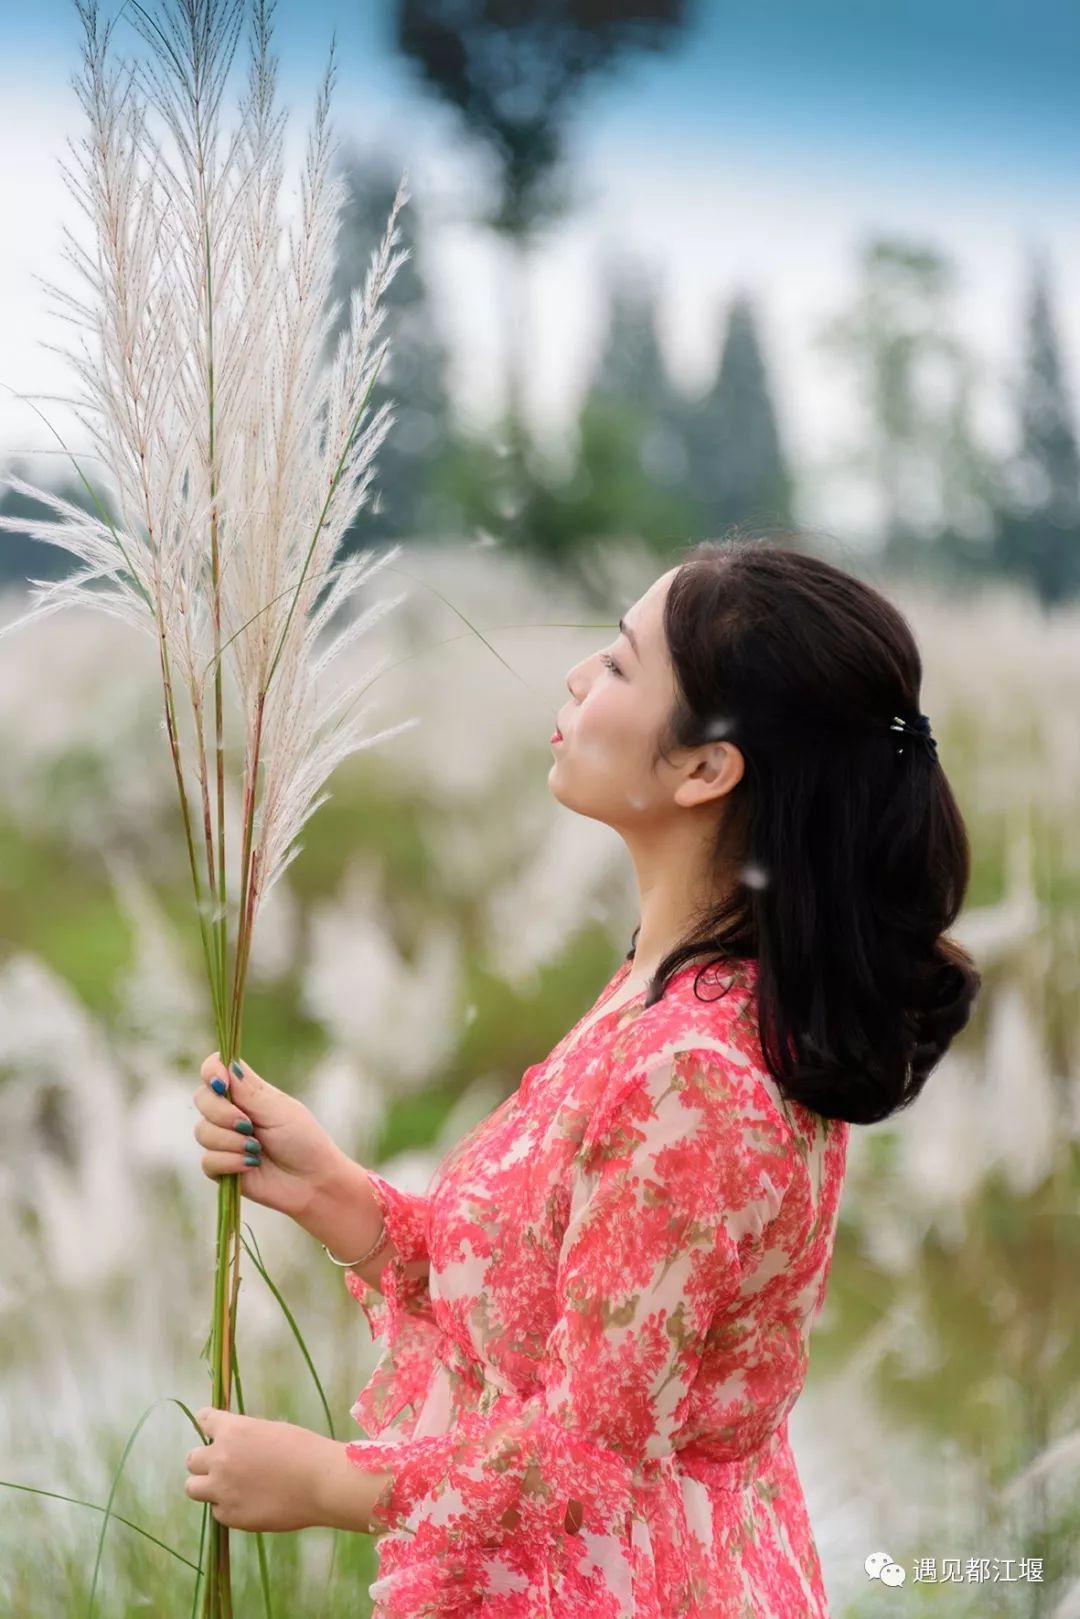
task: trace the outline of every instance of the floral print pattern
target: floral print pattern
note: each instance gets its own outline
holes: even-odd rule
[[[380,1556],[372,1619],[625,1619],[828,1619],[822,1573],[787,1432],[787,1417],[806,1379],[809,1332],[825,1298],[850,1128],[783,1099],[762,1058],[755,1021],[756,961],[680,969],[651,1008],[642,994],[603,1015],[632,968],[624,961],[585,1018],[440,1162],[426,1195],[404,1193],[371,1174],[397,1253],[381,1272],[381,1294],[348,1269],[345,1281],[386,1348],[351,1413],[373,1439],[348,1442],[347,1457],[359,1467],[392,1473],[371,1514]],[[407,1278],[405,1264],[427,1258],[426,1274]]]

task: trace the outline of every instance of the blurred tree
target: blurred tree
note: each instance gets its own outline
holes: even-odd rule
[[[912,542],[905,556],[902,543],[895,540],[888,559],[894,568],[908,565],[946,584],[961,585],[998,576],[1001,570],[995,551],[997,515],[1004,487],[1004,470],[980,442],[973,423],[973,397],[981,367],[957,346],[954,355],[951,397],[944,403],[938,427],[937,461],[939,524],[931,545]]]
[[[619,402],[636,401],[645,409],[676,416],[681,401],[671,388],[669,375],[657,337],[657,300],[655,276],[641,264],[622,259],[613,261],[607,272],[608,298],[608,321],[590,386],[591,396]]]
[[[859,284],[852,307],[826,324],[818,339],[819,346],[849,363],[855,371],[870,443],[856,447],[847,460],[850,470],[869,479],[879,502],[886,560],[899,568],[930,565],[940,571],[944,557],[930,544],[944,533],[955,536],[949,554],[954,564],[980,530],[988,534],[997,475],[992,461],[973,436],[969,405],[975,362],[949,328],[954,274],[946,258],[933,247],[880,236],[869,240],[859,253]]]
[[[476,534],[478,543],[503,543],[526,554],[541,568],[571,577],[587,599],[601,600],[594,592],[605,587],[591,569],[596,550],[606,542],[652,543],[659,556],[700,531],[699,510],[687,490],[660,485],[641,459],[642,421],[634,402],[598,399],[587,402],[579,421],[577,450],[569,466],[529,445],[524,456],[524,481],[512,472],[505,442],[489,433],[461,435],[440,471],[444,498],[458,508],[463,528]]]
[[[1048,267],[1044,255],[1033,253],[1030,260],[1025,363],[1018,387],[1019,439],[1008,498],[1001,504],[995,550],[1001,567],[1010,575],[1027,580],[1045,605],[1080,593],[1080,456],[1051,304]]]
[[[395,420],[378,456],[374,501],[362,510],[347,537],[341,555],[391,539],[431,534],[445,528],[454,515],[437,496],[435,468],[446,451],[450,434],[451,408],[446,385],[447,353],[434,325],[418,240],[417,218],[414,204],[400,214],[401,246],[409,249],[411,257],[401,266],[385,298],[391,349],[376,386],[392,399]],[[369,152],[364,158],[350,148],[338,163],[349,185],[349,200],[341,211],[329,303],[341,302],[326,348],[328,358],[349,321],[349,301],[354,289],[362,290],[371,256],[382,237],[400,178],[399,169],[383,155]]]
[[[683,426],[684,398],[673,386],[657,337],[657,299],[654,278],[640,264],[616,263],[608,270],[609,314],[605,336],[578,422],[578,455],[572,478],[557,491],[568,529],[577,537],[633,537],[653,546],[661,556],[681,538],[701,530],[701,505],[688,481],[688,458]]]
[[[732,524],[752,520],[787,527],[791,520],[792,485],[781,443],[750,293],[741,291],[731,300],[716,381],[700,400],[686,405],[682,411],[687,459],[686,476],[702,508],[704,529],[716,535]]]
[[[701,506],[687,480],[687,458],[682,429],[683,399],[673,388],[656,338],[655,293],[643,270],[620,264],[610,274],[610,310],[607,331],[577,424],[577,443],[571,456],[560,460],[527,446],[524,457],[525,480],[519,485],[505,439],[485,435],[461,440],[446,492],[457,503],[467,523],[495,536],[512,535],[512,544],[543,564],[571,574],[587,596],[592,592],[591,553],[602,541],[645,541],[662,557],[680,541],[701,531]]]
[[[494,164],[496,195],[485,221],[505,242],[511,251],[507,320],[507,418],[512,472],[522,474],[525,454],[522,403],[526,324],[523,305],[525,263],[535,234],[568,210],[574,201],[564,163],[564,131],[588,81],[613,71],[630,50],[667,50],[685,23],[686,0],[535,0],[397,0],[397,46],[418,71],[424,83],[459,112],[468,132],[485,146]]]

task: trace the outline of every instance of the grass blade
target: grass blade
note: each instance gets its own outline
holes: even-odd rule
[[[183,1401],[170,1396],[153,1402],[142,1415],[128,1439],[112,1482],[104,1519],[99,1537],[87,1615],[87,1619],[93,1619],[96,1591],[105,1538],[109,1521],[112,1516],[112,1504],[129,1454],[142,1427],[156,1407],[164,1402],[178,1405],[191,1422],[202,1443],[204,1436],[194,1415]]]
[[[10,1481],[0,1480],[0,1487],[6,1488],[60,1500],[96,1511],[104,1513],[106,1509],[97,1504],[45,1489],[17,1483]],[[112,1515],[119,1522],[168,1552],[178,1560],[197,1572],[201,1572],[199,1564],[193,1563],[182,1554],[154,1535],[117,1512]]]
[[[242,1237],[243,1245],[282,1309],[310,1371],[323,1408],[330,1437],[336,1439],[332,1416],[324,1391],[313,1362],[295,1318],[280,1291],[270,1276],[262,1259],[252,1228],[247,1223],[246,1228],[251,1235],[251,1243]]]

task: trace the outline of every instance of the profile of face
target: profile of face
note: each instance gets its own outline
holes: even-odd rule
[[[657,756],[657,744],[677,694],[677,684],[663,629],[664,606],[677,566],[659,577],[625,613],[616,639],[576,664],[566,676],[571,702],[556,715],[562,740],[552,742],[555,756],[548,778],[550,792],[566,807],[624,831],[639,831],[671,821],[680,811],[702,805],[715,812],[717,798],[734,786],[742,773],[742,755],[736,746],[717,743],[671,756],[671,762]]]

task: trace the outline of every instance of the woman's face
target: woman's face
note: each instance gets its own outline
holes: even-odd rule
[[[553,795],[567,807],[616,827],[639,826],[671,804],[673,791],[681,777],[661,758],[653,769],[657,741],[676,696],[676,683],[663,632],[662,615],[668,589],[678,569],[673,568],[659,578],[623,615],[623,627],[609,643],[577,664],[566,676],[571,701],[558,712],[557,723],[563,739],[552,743],[555,756],[548,780]]]

